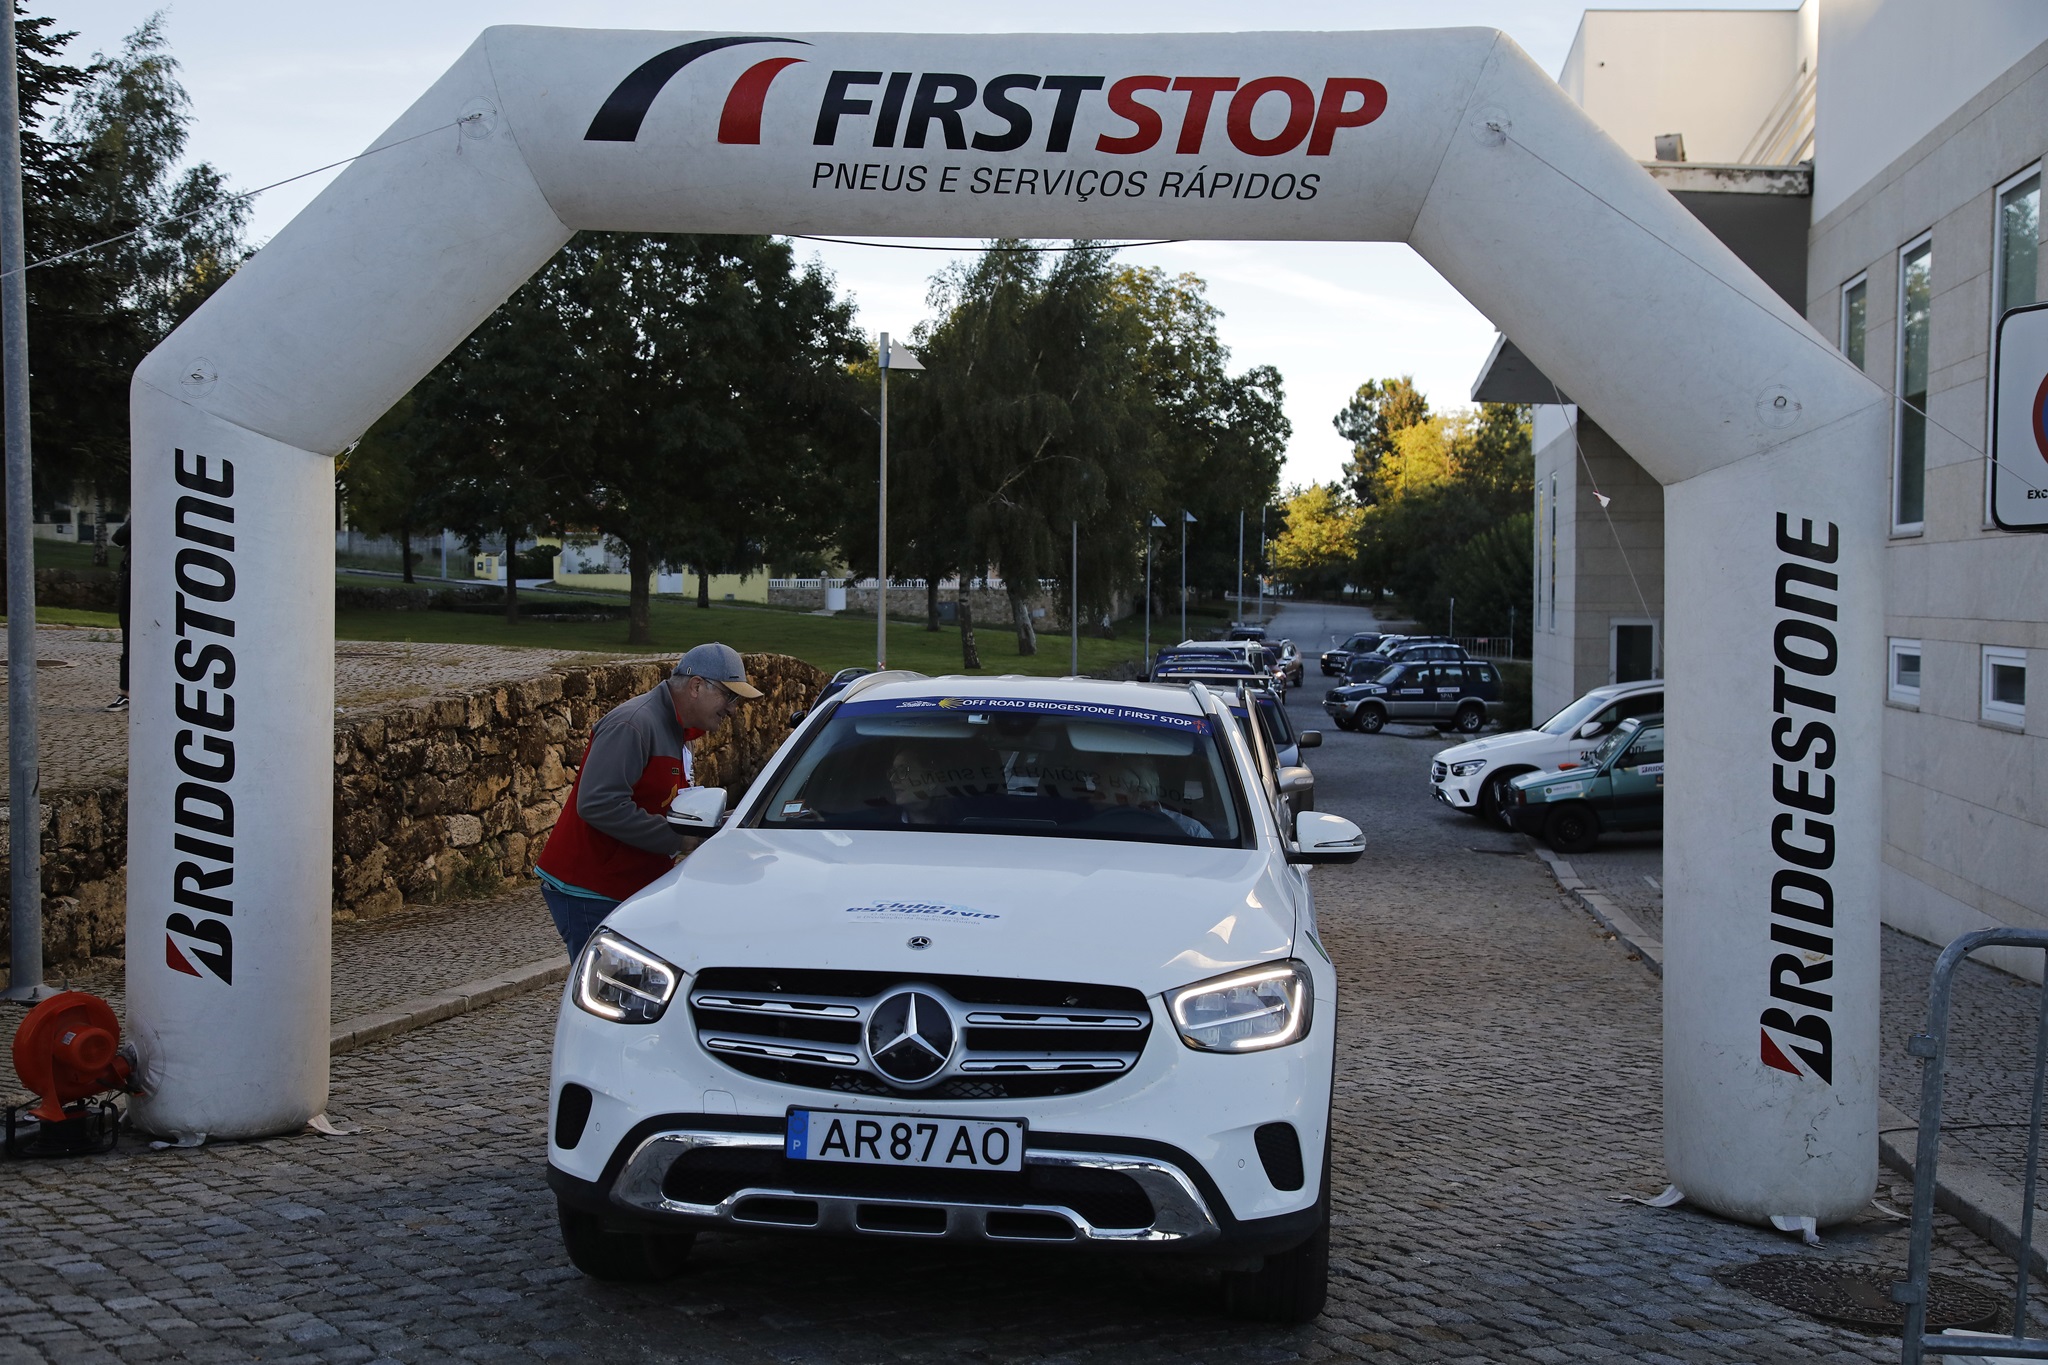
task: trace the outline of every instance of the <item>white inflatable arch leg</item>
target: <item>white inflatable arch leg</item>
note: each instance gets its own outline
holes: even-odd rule
[[[1887,409],[1882,396],[1600,132],[1514,44],[1491,31],[1121,36],[717,35],[507,28],[490,30],[403,119],[143,363],[135,384],[136,681],[131,734],[130,1000],[154,1084],[137,1120],[155,1131],[249,1136],[294,1128],[324,1105],[330,829],[331,592],[327,463],[578,229],[1408,240],[1667,486],[1667,645],[1672,780],[1667,839],[1666,1114],[1670,1174],[1690,1197],[1732,1217],[1842,1219],[1859,1209],[1875,1180],[1879,577]]]

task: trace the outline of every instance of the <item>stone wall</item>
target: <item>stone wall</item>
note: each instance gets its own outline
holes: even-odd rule
[[[353,712],[335,724],[333,912],[337,919],[370,917],[413,904],[488,893],[510,878],[528,876],[562,806],[594,724],[611,707],[653,688],[673,667],[673,659],[652,658],[552,671],[521,680]],[[42,823],[45,888],[45,959],[51,968],[122,951],[125,928],[126,788],[106,787],[45,792]],[[790,712],[809,705],[827,676],[810,664],[781,654],[746,655],[747,674],[766,695],[737,709],[720,734],[699,745],[695,772],[701,785],[726,785],[737,800],[788,733]]]

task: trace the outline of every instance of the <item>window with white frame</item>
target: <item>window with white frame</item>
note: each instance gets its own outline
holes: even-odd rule
[[[1839,345],[1845,356],[1859,369],[1863,369],[1866,361],[1867,275],[1860,274],[1843,286],[1841,300],[1841,313],[1839,327]]]
[[[1994,343],[1998,321],[2006,311],[2037,302],[2040,225],[2041,167],[2038,163],[1996,187],[1995,200],[1990,326]],[[1984,462],[1984,525],[1992,525],[1990,462],[1988,454]],[[1995,417],[1987,392],[1987,452],[1989,447],[1989,424]]]
[[[2026,692],[2026,654],[2025,650],[1987,645],[1982,648],[1982,673],[1981,714],[1985,721],[2018,727],[2024,725]]]
[[[1895,534],[1920,532],[1924,528],[1926,459],[1928,440],[1929,347],[1931,338],[1931,237],[1929,233],[1900,250],[1897,311],[1899,321],[1894,392],[1898,395],[1893,482],[1892,530]]]
[[[1922,648],[1920,641],[1893,637],[1888,641],[1887,696],[1890,701],[1901,705],[1917,707],[1920,699]]]

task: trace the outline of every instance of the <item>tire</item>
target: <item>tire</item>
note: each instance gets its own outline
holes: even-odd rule
[[[1355,731],[1357,727],[1355,720],[1349,715],[1340,713],[1332,716],[1333,723],[1340,729],[1346,731]]]
[[[1598,819],[1590,807],[1581,802],[1569,802],[1550,810],[1545,823],[1545,838],[1555,851],[1564,854],[1575,854],[1589,851],[1597,844],[1600,832]]]
[[[1514,778],[1521,775],[1527,769],[1514,769],[1489,774],[1483,784],[1473,809],[1478,818],[1490,825],[1497,823],[1501,810],[1505,806],[1509,787]]]
[[[1485,725],[1485,711],[1483,706],[1471,703],[1467,703],[1459,708],[1454,722],[1458,731],[1469,734],[1478,732]]]
[[[1353,717],[1353,728],[1370,734],[1380,732],[1387,722],[1387,715],[1383,707],[1373,704],[1366,704],[1359,708]]]
[[[1267,1257],[1259,1270],[1228,1272],[1223,1279],[1225,1314],[1240,1320],[1289,1325],[1307,1324],[1322,1314],[1327,1299],[1331,1203],[1328,1159],[1325,1160],[1321,1199],[1318,1205],[1321,1216],[1319,1225],[1307,1240],[1292,1249]]]
[[[672,1279],[683,1270],[695,1236],[694,1230],[671,1233],[608,1230],[599,1216],[558,1202],[558,1222],[566,1252],[578,1271],[595,1279],[612,1282],[656,1282]]]

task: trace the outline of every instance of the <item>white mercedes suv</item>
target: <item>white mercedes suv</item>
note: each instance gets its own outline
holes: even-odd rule
[[[805,719],[727,820],[722,792],[685,789],[670,819],[718,828],[684,863],[615,910],[574,965],[557,1024],[550,1091],[549,1172],[571,1261],[598,1278],[655,1279],[678,1270],[697,1228],[1086,1246],[1194,1254],[1221,1262],[1229,1310],[1257,1320],[1306,1321],[1324,1304],[1330,1210],[1327,1177],[1337,978],[1317,935],[1306,865],[1356,861],[1364,838],[1350,821],[1310,811],[1283,825],[1274,774],[1219,698],[1200,686],[1023,679],[929,678],[897,672],[864,677]]]

